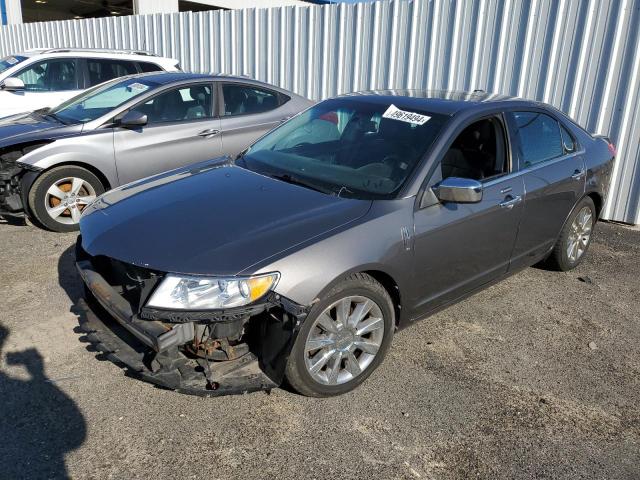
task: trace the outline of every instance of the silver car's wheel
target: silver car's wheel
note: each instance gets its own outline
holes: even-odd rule
[[[591,209],[587,206],[583,206],[575,217],[571,225],[571,230],[568,237],[567,248],[567,258],[573,263],[577,262],[583,255],[589,243],[593,226],[593,215]]]
[[[97,195],[93,186],[87,181],[78,177],[66,177],[56,181],[47,190],[44,200],[45,208],[51,219],[60,223],[68,225],[74,225],[78,223],[83,209],[87,205],[96,199]]]
[[[362,296],[349,296],[332,303],[315,319],[305,343],[305,365],[310,376],[319,383],[327,385],[338,385],[352,380],[363,373],[370,365],[375,358],[383,341],[385,326],[381,309],[372,299]]]
[[[84,168],[73,165],[63,165],[44,172],[35,180],[29,191],[28,199],[29,211],[36,223],[51,230],[59,232],[67,232],[77,230],[82,212],[85,207],[105,191],[103,183],[94,173]]]

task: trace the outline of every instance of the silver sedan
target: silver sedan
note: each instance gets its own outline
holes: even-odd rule
[[[147,176],[224,155],[236,155],[265,133],[312,104],[309,100],[277,87],[243,77],[200,75],[179,72],[135,75],[102,84],[54,108],[6,118],[0,121],[0,216],[28,216],[41,226],[56,231],[76,230],[83,208],[105,191]]]

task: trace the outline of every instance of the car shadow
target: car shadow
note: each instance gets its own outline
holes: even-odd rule
[[[76,403],[45,375],[43,357],[34,347],[4,355],[2,350],[9,335],[9,330],[0,324],[0,458],[2,462],[0,478],[70,478],[65,463],[65,455],[81,446],[85,441],[87,434],[86,422]],[[31,377],[26,380],[9,375],[2,366],[22,366]]]

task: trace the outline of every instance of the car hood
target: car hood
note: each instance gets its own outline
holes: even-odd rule
[[[85,210],[80,223],[83,248],[92,255],[102,255],[147,268],[168,272],[216,275],[234,275],[278,254],[366,215],[372,201],[340,198],[267,177],[223,161],[212,161],[169,172],[124,186],[107,193]]]
[[[25,141],[37,140],[43,138],[53,138],[65,136],[77,131],[81,130],[81,126],[66,126],[50,117],[46,117],[36,112],[14,115],[0,119],[0,147],[7,146]]]

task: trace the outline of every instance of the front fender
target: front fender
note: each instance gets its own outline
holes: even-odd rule
[[[46,144],[27,153],[18,160],[21,163],[43,171],[63,164],[87,165],[101,172],[112,187],[119,185],[113,145],[113,133],[110,129],[83,135],[57,139],[50,143]]]

